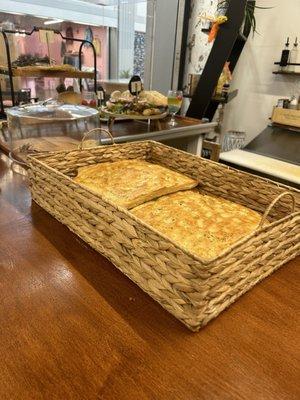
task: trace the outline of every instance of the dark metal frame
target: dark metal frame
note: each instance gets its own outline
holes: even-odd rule
[[[244,19],[245,9],[247,0],[231,0],[229,4],[227,12],[228,22],[220,26],[220,30],[217,36],[203,71],[187,112],[187,116],[201,119],[202,118],[207,116],[210,120],[216,109],[217,104],[211,104],[211,100],[216,86],[225,64],[227,60],[231,61],[231,69],[233,69],[245,44],[245,38],[240,33],[240,28]]]
[[[178,84],[178,88],[181,89],[183,88],[184,79],[185,65],[186,56],[187,44],[189,28],[189,22],[191,10],[191,0],[186,0],[185,3],[184,14],[183,23],[182,38],[181,45],[180,64],[179,69]]]
[[[9,43],[8,39],[7,34],[22,34],[27,36],[31,36],[32,34],[41,30],[51,31],[60,36],[64,40],[70,40],[81,43],[79,49],[79,69],[81,72],[82,64],[82,50],[84,45],[87,44],[91,46],[93,51],[94,61],[94,92],[97,93],[97,64],[96,51],[94,46],[92,42],[84,39],[74,38],[64,36],[59,30],[48,28],[33,27],[32,31],[13,30],[9,30],[5,29],[0,31],[4,40],[6,52],[8,69],[8,73],[10,84],[11,97],[13,106],[17,105],[16,104],[13,79],[13,71],[11,59]],[[80,90],[82,90],[82,78],[79,79]],[[1,102],[1,111],[2,113],[4,108],[2,101]],[[0,101],[2,100],[2,96],[0,96]],[[0,90],[1,93],[1,87]]]

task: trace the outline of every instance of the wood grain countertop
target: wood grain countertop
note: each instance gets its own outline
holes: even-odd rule
[[[0,159],[0,400],[89,400],[98,399],[121,400],[230,400],[235,399],[254,400],[295,400],[300,398],[299,375],[299,300],[300,258],[290,262],[249,292],[198,333],[191,333],[102,257],[31,201],[25,178],[10,171],[8,159],[3,154]]]
[[[170,116],[160,120],[153,120],[149,125],[147,120],[116,120],[113,126],[102,121],[102,128],[109,129],[114,137],[116,143],[121,143],[139,140],[149,140],[166,141],[172,139],[181,139],[185,141],[189,138],[196,138],[203,137],[208,133],[213,132],[218,123],[212,122],[202,122],[202,120],[187,117],[177,116],[176,117],[177,126],[171,128],[169,124],[170,120]],[[110,138],[103,137],[101,140],[102,144],[111,144]]]
[[[113,129],[113,134],[116,138],[124,136],[150,133],[154,133],[158,131],[157,125],[152,120],[150,125],[147,120],[121,120],[115,122]],[[159,121],[160,121],[161,129],[159,130],[166,132],[173,132],[178,130],[196,128],[210,126],[214,127],[218,124],[214,123],[203,123],[202,120],[197,119],[188,117],[176,116],[177,125],[174,127],[169,127],[170,118],[169,116]],[[103,124],[104,129],[106,124],[104,122]]]

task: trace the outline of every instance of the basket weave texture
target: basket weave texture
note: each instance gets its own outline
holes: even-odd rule
[[[63,152],[39,154],[29,157],[30,166],[29,175],[33,200],[110,261],[120,270],[191,330],[197,331],[252,287],[287,262],[300,254],[300,191],[295,189],[206,160],[155,142],[145,141]],[[201,193],[222,197],[250,208],[263,214],[268,206],[279,196],[279,198],[268,211],[268,219],[271,223],[260,227],[254,232],[232,246],[215,259],[206,261],[189,252],[141,221],[128,211],[106,200],[73,181],[79,167],[123,159],[144,159],[170,168],[200,181]],[[295,209],[291,212],[291,197],[295,198]],[[288,191],[290,195],[282,195]]]

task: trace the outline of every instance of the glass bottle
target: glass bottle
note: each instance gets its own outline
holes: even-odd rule
[[[290,57],[289,42],[289,38],[288,36],[287,41],[285,45],[285,49],[282,52],[280,63],[280,70],[283,71],[287,71],[288,69],[288,65]]]
[[[294,64],[298,62],[298,38],[296,37],[293,47],[293,48],[290,53],[290,63],[294,63]],[[288,71],[289,70],[291,72],[296,72],[296,66],[294,65],[289,65]]]

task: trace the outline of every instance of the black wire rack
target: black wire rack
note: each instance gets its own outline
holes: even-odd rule
[[[62,40],[80,42],[79,53],[79,71],[82,71],[82,63],[83,47],[86,43],[88,45],[92,48],[93,54],[93,65],[94,69],[93,73],[94,87],[94,92],[97,93],[97,64],[96,51],[94,46],[92,42],[88,40],[71,37],[64,36],[61,31],[49,28],[39,27],[34,27],[31,31],[20,30],[16,30],[0,29],[4,42],[6,54],[7,62],[7,69],[0,71],[0,74],[8,75],[9,79],[10,87],[10,95],[13,106],[17,105],[16,96],[14,89],[14,82],[13,80],[14,76],[11,57],[10,47],[8,37],[9,34],[22,34],[20,35],[30,36],[35,33],[41,31],[50,31],[62,38]],[[5,112],[4,108],[2,90],[0,84],[0,104],[1,112],[2,116],[5,116]],[[79,85],[81,91],[82,89],[82,78],[79,78]]]

